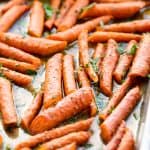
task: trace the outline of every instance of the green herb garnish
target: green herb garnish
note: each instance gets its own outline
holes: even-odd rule
[[[83,146],[86,148],[91,148],[93,145],[89,143],[87,143]]]
[[[136,44],[135,44],[131,47],[130,52],[127,53],[130,55],[134,55],[136,52],[137,48],[138,48]]]
[[[125,52],[124,48],[122,43],[119,44],[117,49],[120,55],[124,54]]]
[[[137,114],[135,113],[133,113],[133,117],[136,119],[134,120],[138,120]]]
[[[11,150],[11,149],[10,145],[6,145],[6,146],[5,150]]]
[[[25,72],[29,75],[36,75],[38,73],[36,71],[32,70],[30,70],[30,69]]]
[[[44,4],[45,14],[46,12],[46,17],[47,19],[51,17],[53,13],[53,8],[48,4]]]
[[[86,11],[94,7],[96,3],[94,3],[96,2],[92,3],[86,6],[81,9],[81,13],[84,11]]]
[[[99,58],[94,58],[96,59],[90,59],[90,63],[92,66],[93,70],[97,73],[98,73],[99,69],[97,65],[97,64],[99,60]]]
[[[112,107],[111,108],[109,111],[110,115],[114,110],[116,108]]]
[[[149,73],[147,77],[150,79],[150,75]]]

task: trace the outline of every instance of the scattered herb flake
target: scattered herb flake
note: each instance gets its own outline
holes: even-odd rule
[[[134,120],[138,120],[137,114],[135,113],[133,113],[133,117],[136,119]]]
[[[149,73],[147,77],[150,79],[150,75]]]
[[[109,112],[111,114],[114,110],[116,108],[112,107],[111,108]]]
[[[86,148],[91,148],[93,145],[89,143],[87,143],[83,146]]]
[[[130,50],[131,51],[127,53],[130,55],[134,55],[136,52],[137,48],[138,48],[136,44],[134,44]]]
[[[94,2],[90,4],[81,9],[81,13],[84,11],[86,11],[94,7],[96,3]]]
[[[36,71],[32,70],[30,70],[30,69],[25,72],[29,75],[36,75],[38,73]]]
[[[5,150],[11,150],[11,149],[10,145],[6,145],[6,146]]]
[[[99,60],[99,58],[94,58],[96,59],[90,59],[90,63],[92,66],[93,69],[97,74],[99,70],[97,64]]]
[[[53,13],[53,11],[52,7],[48,4],[44,4],[45,14],[46,12],[46,17],[47,19],[51,17]]]
[[[121,55],[125,53],[125,51],[122,43],[119,44],[117,49],[120,54]]]

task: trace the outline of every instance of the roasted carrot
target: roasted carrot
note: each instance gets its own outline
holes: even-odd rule
[[[114,79],[119,83],[121,83],[124,78],[126,75],[132,62],[134,55],[135,54],[131,52],[134,50],[135,51],[137,46],[137,42],[133,40],[131,40],[128,45],[124,54],[120,55],[120,58],[118,63],[113,74]]]
[[[132,84],[132,80],[129,78],[127,78],[123,84],[121,86],[112,96],[112,97],[109,102],[105,109],[101,112],[99,116],[101,120],[105,120],[107,116],[111,113],[111,110],[115,108],[119,103],[128,91],[130,88]]]
[[[72,143],[67,145],[61,148],[55,149],[58,150],[77,150],[77,146],[75,142]]]
[[[140,89],[138,86],[130,90],[127,94],[119,104],[107,118],[101,125],[100,127],[101,129],[101,135],[105,143],[109,142],[116,131],[119,125],[122,121],[123,120],[127,118],[128,116],[133,110],[136,104],[137,104],[141,97]]]
[[[25,37],[11,33],[2,33],[1,31],[0,36],[0,41],[12,46],[15,46],[13,47],[19,48],[25,51],[33,54],[37,54],[42,56],[46,56],[54,53],[62,51],[66,47],[67,43],[68,42],[62,41],[57,41],[45,39],[40,38],[28,37],[25,38]]]
[[[110,142],[106,145],[105,150],[117,150],[118,146],[120,143],[125,133],[126,129],[126,125],[124,121],[122,121],[122,122],[118,128],[118,129],[113,137]]]
[[[0,74],[5,77],[12,81],[16,84],[22,86],[29,86],[27,85],[31,84],[33,78],[28,75],[24,75],[24,74],[13,71],[3,67],[1,67],[0,70]]]
[[[79,50],[79,58],[81,63],[82,61],[82,64],[85,69],[85,70],[92,81],[97,82],[98,82],[98,77],[92,66],[90,62],[90,58],[88,52],[88,34],[87,30],[83,30],[79,36],[78,40]]]
[[[140,44],[135,57],[133,61],[133,62],[129,75],[131,77],[147,77],[150,72],[150,34],[144,34],[141,42],[140,43]]]
[[[30,129],[31,133],[36,134],[34,133],[39,133],[52,128],[56,126],[62,122],[68,119],[73,116],[89,107],[91,103],[92,99],[94,99],[94,96],[92,91],[91,88],[82,88],[67,96],[59,102],[57,103],[55,107],[49,108],[43,112],[38,115],[32,122],[30,126]]]
[[[21,50],[7,45],[7,44],[0,42],[0,55],[6,57],[11,58],[16,60],[25,62],[30,63],[37,67],[39,67],[41,65],[41,61],[40,59],[25,52]]]
[[[0,77],[0,97],[1,95],[0,104],[0,108],[2,113],[3,125],[4,123],[5,127],[9,127],[16,126],[17,124],[17,116],[13,100],[12,89],[11,90],[11,85],[10,81],[7,80],[7,79]]]
[[[110,32],[102,32],[99,31],[95,32],[89,36],[89,41],[92,42],[106,42],[110,39],[113,39],[117,41],[118,42],[128,42],[132,40],[140,41],[138,40],[140,40],[142,36],[137,34],[127,33]]]
[[[30,20],[29,24],[28,33],[33,36],[37,37],[41,37],[43,32],[44,26],[44,15],[45,15],[43,6],[41,2],[37,0],[34,0],[31,10],[30,16]]]
[[[23,13],[29,9],[30,8],[26,5],[17,5],[19,6],[14,6],[7,11],[0,19],[0,30],[1,32],[5,32],[9,30],[10,28],[15,22]]]
[[[105,3],[92,5],[94,6],[90,8],[85,10],[80,14],[79,18],[82,19],[80,18],[94,17],[106,15],[111,15],[118,19],[128,18],[133,16],[140,11],[140,9],[145,7],[146,6],[146,2],[141,1],[137,2],[138,1],[134,2],[130,2],[114,3],[107,3],[109,4]]]
[[[135,143],[132,132],[131,133],[130,129],[127,128],[124,136],[123,137],[121,142],[117,150],[126,150],[127,147],[128,149],[129,150],[135,150]]]
[[[0,7],[0,15],[2,15],[12,7],[16,5],[24,4],[25,0],[12,0],[8,2]]]
[[[29,108],[28,108],[24,114],[24,116],[22,118],[21,122],[21,126],[26,130],[30,129],[29,128],[29,126],[32,121],[38,113],[39,112],[42,105],[43,97],[43,93],[41,92],[40,91],[34,99],[32,103]]]
[[[71,7],[65,16],[63,20],[59,26],[58,30],[61,31],[62,31],[66,30],[70,28],[74,25],[76,24],[77,20],[77,18],[82,8],[88,5],[89,4],[89,0],[76,0],[72,7]]]
[[[54,34],[48,36],[47,38],[49,39],[58,40],[71,42],[77,39],[78,37],[78,36],[83,29],[86,30],[90,31],[89,32],[95,29],[97,25],[98,25],[100,21],[103,21],[105,23],[109,22],[112,18],[112,16],[102,16],[104,17],[100,17],[86,22],[82,24],[78,24],[71,28],[63,32],[61,32]]]
[[[0,57],[0,64],[5,67],[10,69],[13,70],[24,73],[28,73],[29,70],[32,70],[34,71],[38,68],[33,65],[28,63],[27,63],[14,60],[6,58],[4,58]]]
[[[1,134],[0,136],[0,147],[1,147],[3,143],[3,138]]]
[[[68,54],[69,55],[65,55],[63,59],[63,77],[64,87],[65,95],[70,95],[68,94],[72,93],[77,90],[76,85],[75,79],[74,68],[74,58],[73,56]]]
[[[45,79],[44,88],[44,108],[47,108],[55,104],[60,100],[62,99],[62,63],[63,55],[61,53],[57,53],[59,54],[56,54],[48,60],[46,67]]]
[[[52,15],[45,23],[45,26],[49,29],[51,29],[55,21],[58,9],[59,9],[59,6],[61,2],[61,0],[51,0],[50,2],[50,6],[51,6],[53,10]]]
[[[72,0],[65,0],[62,5],[60,11],[60,12],[56,20],[55,21],[55,26],[57,26],[59,28],[60,23],[62,22],[65,16],[74,3],[76,1]]]
[[[130,1],[138,1],[136,0],[96,0],[96,2],[109,3],[117,3]]]
[[[91,135],[90,132],[81,131],[79,132],[74,132],[59,138],[53,140],[48,142],[41,145],[40,146],[38,150],[53,150],[59,148],[68,144],[72,144],[70,143],[75,142],[79,145],[85,144],[87,142]]]
[[[112,94],[112,80],[113,72],[115,68],[119,58],[119,55],[117,49],[117,45],[116,41],[115,41],[111,39],[110,39],[107,44],[106,56],[105,56],[103,61],[101,65],[100,76],[100,88],[103,93],[108,96],[111,96]]]
[[[15,148],[16,150],[20,150],[20,148],[27,147],[34,147],[39,144],[44,142],[49,141],[53,139],[61,137],[70,133],[73,132],[85,131],[89,129],[93,121],[93,118],[90,118],[90,119],[79,121],[78,121],[74,123],[70,124],[57,128],[51,129],[53,130],[46,131],[36,135],[29,137],[21,142],[17,145],[16,146]]]
[[[22,148],[19,150],[32,150],[30,148],[26,147]]]

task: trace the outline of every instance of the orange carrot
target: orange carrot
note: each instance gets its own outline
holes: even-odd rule
[[[56,54],[48,60],[46,67],[45,79],[44,88],[44,108],[47,108],[55,104],[60,100],[61,100],[62,96],[62,63],[63,55],[61,53],[57,53],[59,54]]]
[[[3,142],[3,138],[1,134],[0,136],[0,147],[2,147]]]
[[[105,56],[101,66],[100,75],[100,88],[103,93],[108,96],[111,96],[112,94],[112,78],[113,72],[115,68],[119,58],[119,55],[117,49],[117,44],[114,40],[110,39],[108,42],[107,50],[106,52],[106,56]]]
[[[124,78],[126,75],[132,62],[134,55],[133,53],[132,55],[132,50],[136,50],[137,42],[133,40],[131,40],[128,45],[126,49],[126,52],[124,54],[120,55],[120,58],[118,63],[113,74],[114,79],[119,83],[121,83]]]
[[[64,90],[66,95],[70,95],[68,94],[72,93],[77,90],[76,85],[74,71],[74,58],[73,56],[68,54],[69,55],[65,55],[63,59],[63,74]]]
[[[32,81],[33,78],[27,75],[25,75],[21,73],[16,72],[3,67],[1,67],[0,70],[0,74],[5,77],[12,81],[18,85],[24,86],[28,86]]]
[[[29,126],[32,121],[38,113],[39,112],[42,105],[43,97],[43,93],[41,92],[40,91],[34,99],[31,105],[24,114],[24,116],[22,118],[21,122],[21,126],[26,130],[30,129],[29,128]]]
[[[67,145],[61,148],[55,149],[58,150],[77,150],[77,146],[75,142],[72,143]]]
[[[42,56],[46,56],[54,53],[62,51],[66,47],[67,43],[68,42],[62,41],[57,41],[40,38],[29,37],[25,37],[11,33],[4,33],[0,32],[0,41],[12,46],[19,48],[25,51],[33,54],[37,54]]]
[[[96,0],[96,2],[109,3],[117,3],[130,1],[139,1],[137,0]]]
[[[29,70],[32,70],[34,71],[38,68],[34,66],[34,65],[18,61],[10,59],[0,57],[0,64],[5,67],[10,69],[13,70],[24,73],[28,73]]]
[[[11,58],[16,60],[25,62],[33,64],[35,67],[39,67],[41,65],[41,61],[40,59],[25,52],[21,50],[7,45],[7,44],[0,42],[0,55],[6,57]]]
[[[40,146],[38,150],[53,150],[64,146],[68,144],[72,144],[70,143],[75,142],[79,145],[85,144],[87,142],[91,135],[89,132],[82,131],[80,132],[74,132],[59,138],[53,140],[48,142],[41,145]]]
[[[94,96],[92,91],[91,88],[82,88],[67,96],[59,102],[57,103],[55,107],[49,108],[43,112],[40,113],[32,122],[30,126],[30,129],[31,133],[36,134],[34,133],[39,133],[52,128],[58,125],[62,122],[72,117],[78,113],[86,109],[90,106],[92,99],[94,99]]]
[[[139,87],[138,86],[130,90],[127,94],[123,99],[121,102],[113,111],[101,125],[100,127],[101,129],[101,135],[103,139],[106,143],[111,140],[112,137],[116,131],[118,127],[122,121],[123,120],[127,118],[128,116],[133,110],[136,105],[139,101],[141,97],[141,95]]]
[[[104,17],[100,17],[86,22],[82,24],[78,24],[71,28],[63,32],[59,32],[55,34],[49,35],[47,38],[49,39],[58,40],[71,42],[77,39],[78,37],[78,36],[83,29],[86,30],[90,31],[89,32],[95,29],[96,27],[100,22],[101,21],[103,21],[105,23],[109,22],[112,18],[112,16],[102,16]]]
[[[76,0],[74,4],[70,9],[68,12],[59,26],[58,30],[61,31],[63,31],[70,28],[74,25],[76,24],[77,20],[77,18],[82,8],[88,5],[89,4],[89,0]]]
[[[132,66],[130,70],[129,76],[132,77],[147,77],[150,72],[150,34],[146,34],[144,35],[143,36],[142,41],[141,41],[135,57],[133,61]]]
[[[109,39],[113,39],[117,41],[118,42],[127,42],[133,40],[139,41],[140,40],[142,36],[137,34],[127,33],[110,32],[102,32],[98,31],[96,32],[95,32],[89,36],[89,41],[92,42],[107,42]]]
[[[31,10],[30,16],[30,20],[29,24],[28,33],[33,36],[37,37],[41,37],[43,32],[44,26],[44,17],[45,13],[44,15],[44,10],[43,6],[41,2],[37,0],[34,0]]]
[[[90,58],[88,52],[88,32],[85,30],[83,30],[79,36],[78,40],[79,48],[79,58],[81,63],[82,61],[82,64],[91,80],[95,82],[98,82],[98,77],[93,68],[90,62]]]
[[[15,22],[23,13],[29,9],[30,8],[26,5],[17,5],[19,6],[14,6],[7,11],[0,19],[0,30],[1,32],[5,32],[9,30],[10,28]]]
[[[60,11],[60,12],[56,20],[55,21],[55,26],[57,26],[59,28],[60,23],[62,22],[64,18],[68,11],[69,11],[70,7],[72,7],[72,5],[73,5],[75,1],[73,0],[65,0],[62,5]]]
[[[26,147],[22,148],[19,150],[32,150],[30,148]]]
[[[45,26],[49,29],[51,29],[55,21],[58,9],[59,9],[59,6],[61,2],[61,0],[51,0],[50,2],[50,6],[51,6],[53,10],[52,14],[53,13],[51,17],[45,22]]]
[[[0,98],[1,96],[0,103],[0,110],[1,108],[3,122],[6,127],[10,127],[18,125],[17,124],[17,116],[13,100],[12,90],[11,88],[11,84],[7,79],[0,77]]]
[[[150,32],[150,21],[147,19],[143,20],[137,20],[128,22],[118,23],[109,25],[105,25],[102,29],[100,26],[99,30],[104,31],[119,32],[135,33],[140,32],[138,33],[145,32]]]
[[[86,9],[80,14],[79,18],[81,19],[82,18],[92,17],[96,17],[106,15],[111,15],[118,19],[127,18],[134,16],[134,15],[140,11],[140,9],[144,8],[146,6],[146,2],[141,1],[137,2],[130,2],[114,3],[107,3],[109,4],[105,3],[92,5],[94,6],[88,9]]]
[[[93,121],[93,118],[90,118],[90,119],[79,121],[78,121],[74,123],[63,126],[57,128],[51,129],[53,130],[46,131],[36,135],[29,137],[18,144],[16,145],[15,149],[18,150],[19,150],[24,147],[34,147],[41,143],[43,143],[47,141],[49,141],[53,139],[61,137],[68,134],[72,132],[87,131],[90,127]]]

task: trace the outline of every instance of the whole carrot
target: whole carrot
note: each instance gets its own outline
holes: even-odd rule
[[[58,150],[77,150],[77,146],[75,142],[72,143],[67,145],[61,148],[55,149]]]
[[[57,11],[58,11],[61,1],[62,0],[52,0],[50,1],[50,5],[52,8],[52,16],[45,22],[45,26],[49,29],[51,29],[55,21],[57,15]]]
[[[32,150],[30,148],[26,147],[22,148],[19,150]]]
[[[27,147],[34,147],[41,143],[43,143],[47,141],[49,141],[53,139],[61,137],[68,134],[72,132],[87,131],[90,127],[93,121],[93,118],[90,118],[90,119],[78,121],[74,123],[73,123],[63,126],[46,131],[33,136],[29,137],[16,145],[15,149],[18,150],[20,150],[20,148]]]
[[[76,0],[72,7],[71,7],[65,16],[63,20],[59,26],[58,30],[61,31],[62,31],[66,30],[70,28],[75,24],[76,24],[77,20],[77,18],[82,8],[88,5],[89,4],[89,0]]]
[[[65,16],[74,3],[76,1],[72,0],[65,0],[62,5],[60,11],[60,12],[56,20],[55,21],[55,27],[56,25],[58,29],[61,22],[62,22]]]
[[[0,32],[5,32],[9,30],[10,28],[15,22],[23,13],[29,9],[30,8],[26,5],[16,5],[18,6],[14,6],[7,11],[0,19]]]
[[[7,44],[23,50],[30,53],[35,54],[42,55],[40,56],[45,56],[58,52],[63,51],[67,44],[67,42],[63,41],[57,41],[51,40],[40,38],[29,37],[25,37],[11,33],[2,33],[1,31],[0,36],[0,41],[5,43]]]
[[[140,11],[140,9],[144,8],[146,6],[146,2],[140,1],[138,2],[130,2],[114,3],[103,3],[92,5],[94,6],[88,9],[85,9],[80,15],[79,17],[80,19],[90,17],[96,17],[106,15],[111,15],[118,19],[128,18],[133,16]]]
[[[113,111],[101,125],[100,127],[101,129],[101,135],[103,139],[106,143],[111,140],[112,137],[116,131],[119,125],[122,121],[123,120],[127,118],[128,116],[133,110],[136,105],[139,101],[141,97],[141,95],[139,87],[138,86],[130,90],[127,94],[123,99],[121,102]]]
[[[57,53],[59,54],[56,54],[48,60],[46,67],[45,79],[44,88],[44,108],[47,108],[55,104],[60,100],[61,100],[62,96],[62,67],[63,55],[61,53]]]
[[[16,60],[21,61],[32,64],[36,67],[39,67],[41,64],[41,60],[38,58],[25,52],[21,50],[10,46],[4,43],[0,42],[0,55],[6,57],[11,58]]]
[[[100,76],[100,88],[103,93],[108,96],[111,96],[112,94],[112,80],[113,72],[115,68],[119,58],[119,55],[117,49],[117,45],[116,41],[115,41],[111,39],[110,39],[107,44],[106,56],[105,56],[101,65]]]
[[[63,32],[59,32],[55,34],[50,35],[47,37],[48,39],[59,40],[64,41],[71,42],[77,39],[78,37],[78,36],[83,29],[85,30],[89,30],[87,31],[89,32],[95,29],[96,27],[100,22],[101,21],[103,21],[105,23],[109,22],[112,18],[112,16],[102,16],[104,17],[100,17],[86,22],[82,24],[78,24],[71,28]]]
[[[96,2],[109,3],[117,3],[130,1],[137,1],[135,0],[96,0]]]
[[[146,32],[150,32],[150,21],[147,19],[143,20],[137,20],[128,22],[118,23],[109,25],[105,25],[102,29],[100,26],[99,30],[103,31],[118,32],[133,33],[139,33]]]
[[[118,42],[128,42],[132,40],[140,41],[138,40],[140,40],[142,36],[137,34],[127,33],[110,32],[102,32],[99,31],[95,32],[89,36],[89,42],[106,42],[110,39],[113,39]]]
[[[0,136],[0,147],[2,147],[3,142],[3,138],[1,134]]]
[[[7,79],[0,77],[0,98],[1,96],[0,103],[0,107],[2,115],[2,119],[5,126],[5,127],[9,127],[16,126],[17,124],[17,116],[14,104],[12,92],[10,80],[9,82]]]
[[[76,85],[74,71],[74,58],[73,56],[68,54],[69,55],[65,55],[63,59],[63,74],[64,90],[66,95],[70,95],[68,94],[72,93],[77,90]]]
[[[33,36],[37,37],[41,37],[43,32],[44,26],[44,15],[45,15],[43,6],[41,2],[37,0],[34,0],[31,10],[30,16],[30,20],[29,24],[28,33]]]
[[[76,114],[86,109],[90,106],[92,99],[94,99],[93,93],[91,89],[92,88],[82,88],[67,96],[59,102],[57,103],[55,107],[49,108],[43,112],[38,115],[32,122],[30,126],[30,129],[31,133],[36,134],[34,133],[39,133],[52,128],[58,125],[62,122],[72,117]]]

